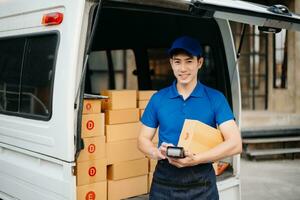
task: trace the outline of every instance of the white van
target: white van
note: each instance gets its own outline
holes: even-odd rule
[[[260,26],[263,31],[276,32],[279,28],[300,30],[300,17],[289,12],[283,6],[267,7],[242,1],[218,0],[149,0],[145,1],[135,0],[79,0],[75,1],[63,0],[47,0],[41,1],[25,0],[0,0],[0,199],[45,200],[76,200],[76,177],[74,171],[77,155],[83,147],[81,137],[81,118],[83,98],[84,93],[98,94],[101,88],[118,89],[159,89],[169,84],[173,78],[168,66],[166,50],[175,38],[182,35],[189,35],[198,39],[204,47],[205,63],[199,77],[202,82],[223,92],[233,109],[237,123],[241,125],[241,98],[236,53],[228,20]],[[228,159],[232,166],[231,170],[218,178],[217,183],[221,199],[240,200],[239,155]]]

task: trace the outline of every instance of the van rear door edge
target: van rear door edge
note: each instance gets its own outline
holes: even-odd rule
[[[225,19],[236,22],[255,25],[263,27],[269,27],[285,29],[289,29],[293,30],[300,31],[300,16],[295,14],[291,12],[286,8],[280,7],[287,12],[276,12],[276,6],[266,6],[258,4],[243,1],[213,0],[195,0],[197,1],[192,1],[193,5],[193,10],[198,12],[202,10],[212,12],[214,18]]]

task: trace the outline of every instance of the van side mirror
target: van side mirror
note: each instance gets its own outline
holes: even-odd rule
[[[279,28],[270,27],[262,26],[258,26],[258,30],[263,32],[264,33],[271,33],[275,34],[281,32],[281,29]]]

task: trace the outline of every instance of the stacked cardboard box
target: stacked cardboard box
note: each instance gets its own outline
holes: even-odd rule
[[[107,187],[109,200],[118,199],[123,199],[147,193],[148,179],[148,161],[143,154],[137,149],[137,139],[141,125],[139,122],[139,110],[137,107],[137,94],[136,90],[110,90],[101,92],[102,95],[108,96],[107,100],[103,101],[103,109],[105,113],[105,124],[106,144],[107,160],[108,164],[107,169],[107,178],[108,183]]]
[[[101,113],[101,101],[94,99],[85,99],[84,102],[82,120],[82,135],[84,143],[84,149],[80,152],[79,156],[76,161],[77,195],[77,200],[94,199],[106,199],[107,197],[106,164],[107,166],[104,130],[104,113]]]
[[[156,163],[157,165],[157,160],[151,159],[149,157],[148,161],[149,165],[148,183],[148,192],[150,192],[151,185],[153,177],[153,172],[155,171]],[[152,141],[156,147],[157,145],[158,147],[158,138],[159,128],[157,128],[154,138],[153,137]]]
[[[141,118],[144,112],[144,108],[145,109],[151,97],[156,91],[152,90],[143,91],[138,91],[137,102],[138,106],[140,110],[140,116]],[[151,182],[152,184],[153,172],[154,172],[157,161],[149,158],[148,161],[149,168],[148,177],[148,192],[150,192]],[[152,141],[157,147],[158,141],[158,128]]]
[[[147,91],[137,92],[134,90],[107,90],[100,93],[109,97],[101,102],[99,100],[85,99],[82,118],[82,135],[84,143],[84,148],[81,152],[77,160],[77,195],[78,200],[91,199],[123,199],[147,193],[150,186],[149,182],[153,173],[156,162],[155,160],[150,160],[143,155],[137,148],[137,139],[141,126],[140,121],[141,112],[146,106],[151,96],[156,91]],[[152,141],[156,144],[158,143],[157,133]]]
[[[141,90],[137,92],[137,104],[140,111],[139,110],[140,115],[140,119],[141,118],[144,112],[144,110],[149,102],[149,101],[152,96],[156,91],[154,90]],[[157,131],[152,141],[153,141],[154,144],[157,144],[158,142],[158,131]]]
[[[141,117],[151,97],[156,91],[154,90],[141,90],[137,92],[137,103],[138,107],[140,110],[140,117]]]
[[[148,175],[147,177],[148,171],[148,159],[146,158],[139,159],[133,160],[117,163],[108,166],[108,199],[122,199],[144,194],[148,192]]]
[[[148,192],[150,192],[152,180],[153,178],[153,174],[155,170],[155,168],[157,164],[157,160],[149,159],[149,167],[148,182]]]

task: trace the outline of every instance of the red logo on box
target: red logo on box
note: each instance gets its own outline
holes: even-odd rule
[[[89,167],[89,175],[91,176],[95,176],[96,174],[96,168],[95,167],[91,167],[90,169]]]
[[[90,153],[94,153],[96,149],[96,146],[94,144],[90,144],[88,147],[88,152]]]
[[[86,109],[89,110],[90,110],[92,106],[90,105],[92,104],[88,103],[86,105]]]
[[[89,191],[86,195],[85,199],[88,200],[95,200],[96,199],[96,195],[94,191]]]
[[[86,126],[88,130],[92,130],[94,127],[94,122],[91,120],[87,121],[87,122]]]

